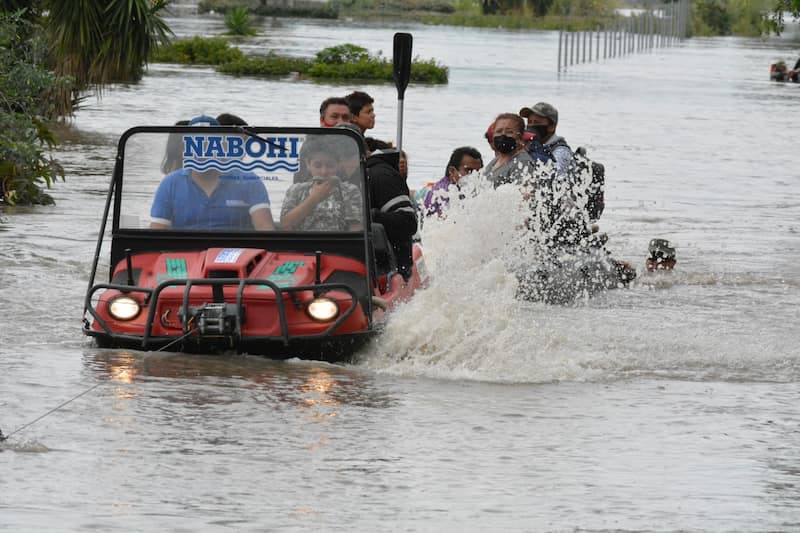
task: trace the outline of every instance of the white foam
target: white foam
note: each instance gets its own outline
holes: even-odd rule
[[[518,281],[514,271],[522,258],[533,258],[530,232],[525,229],[525,220],[531,215],[522,199],[519,187],[507,185],[494,189],[484,181],[477,180],[461,191],[451,188],[446,218],[430,218],[425,220],[422,232],[425,257],[432,276],[430,287],[417,293],[414,298],[394,311],[381,338],[362,355],[361,363],[379,371],[400,375],[421,375],[440,378],[500,381],[549,381],[574,378],[587,372],[577,361],[553,355],[566,340],[563,331],[539,327],[537,314],[548,312],[549,307],[543,304],[524,302],[517,298]]]

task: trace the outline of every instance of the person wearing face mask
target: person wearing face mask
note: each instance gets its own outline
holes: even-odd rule
[[[525,123],[521,116],[511,113],[502,113],[495,118],[492,143],[498,155],[485,166],[484,175],[495,187],[509,183],[522,184],[524,179],[532,174],[534,163],[526,149],[524,138]]]
[[[555,160],[558,176],[565,176],[570,172],[573,164],[573,152],[563,137],[556,135],[556,131],[558,120],[558,110],[550,104],[545,102],[539,102],[530,107],[525,107],[520,110],[519,115],[527,120],[527,131],[533,132],[542,144],[542,155],[551,156]]]

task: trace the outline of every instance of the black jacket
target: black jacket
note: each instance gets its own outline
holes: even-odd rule
[[[413,264],[412,253],[412,238],[417,230],[417,217],[406,182],[396,169],[383,159],[377,156],[370,156],[366,161],[371,212],[372,221],[383,225],[396,256],[399,271],[405,280],[410,277]]]

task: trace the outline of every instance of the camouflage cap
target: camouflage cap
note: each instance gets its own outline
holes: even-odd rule
[[[520,110],[519,115],[525,118],[532,114],[545,117],[554,123],[558,123],[558,112],[555,107],[548,103],[543,102],[539,102],[530,107],[525,107]]]

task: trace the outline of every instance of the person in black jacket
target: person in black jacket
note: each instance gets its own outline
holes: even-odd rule
[[[370,155],[366,160],[366,164],[372,221],[383,225],[395,254],[399,272],[406,281],[411,277],[413,264],[412,249],[412,239],[418,228],[418,221],[408,187],[398,170],[383,157],[384,153],[379,150]]]
[[[413,265],[413,244],[412,240],[418,229],[418,220],[406,181],[399,173],[399,153],[388,143],[373,138],[365,139],[358,128],[352,124],[339,124],[338,128],[346,128],[359,133],[368,156],[365,163],[372,221],[383,225],[395,255],[398,271],[406,281],[411,277]]]

